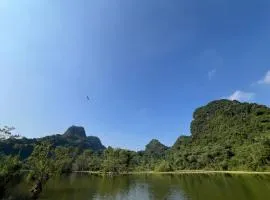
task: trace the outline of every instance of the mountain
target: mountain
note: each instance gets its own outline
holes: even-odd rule
[[[224,100],[210,101],[210,103],[195,110],[191,126],[191,136],[183,136],[178,139],[171,150],[174,164],[178,169],[200,169],[204,168],[208,169],[235,170],[265,170],[270,163],[270,108],[266,106],[253,103],[243,103],[236,101]]]
[[[241,103],[237,101],[221,100],[211,102],[205,106],[196,109],[193,115],[193,120],[191,124],[191,131],[192,137],[209,142],[213,142],[217,141],[221,139],[224,140],[224,139],[238,143],[242,143],[243,141],[255,139],[253,138],[269,133],[270,129],[270,108],[265,106],[252,103]]]
[[[81,150],[90,149],[94,151],[101,151],[105,149],[105,146],[103,146],[99,138],[94,136],[87,136],[83,127],[73,126],[72,126],[67,129],[65,133],[61,135],[60,134],[48,136],[41,138],[27,139],[29,138],[16,139],[12,139],[12,138],[5,140],[0,140],[0,152],[4,153],[5,154],[19,155],[23,158],[27,158],[31,153],[35,144],[40,142],[49,141],[53,146],[72,147],[78,148]]]
[[[166,150],[168,150],[168,147],[161,143],[160,142],[160,141],[156,139],[152,139],[146,146],[144,153],[147,155],[153,156],[156,157],[160,157],[165,155]]]
[[[63,135],[57,135],[49,136],[42,138],[38,139],[38,141],[48,141],[54,145],[55,146],[75,147],[79,148],[80,149],[90,149],[94,151],[104,150],[105,148],[102,144],[99,138],[94,136],[87,136],[83,127],[76,126],[72,126],[67,129]]]
[[[65,137],[82,138],[86,138],[86,136],[85,129],[82,127],[76,126],[73,126],[69,127],[63,135]]]

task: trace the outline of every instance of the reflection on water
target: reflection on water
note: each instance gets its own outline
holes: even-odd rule
[[[73,174],[68,177],[62,177],[58,179],[52,180],[48,183],[40,199],[61,200],[84,200],[89,199],[100,200],[104,199],[135,200],[146,200],[150,199],[159,200],[227,200],[254,200],[266,200],[270,199],[270,176],[266,175],[200,175],[196,174],[184,175],[134,175],[118,176],[112,177],[81,174]]]

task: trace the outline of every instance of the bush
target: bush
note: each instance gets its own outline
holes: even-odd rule
[[[155,167],[155,171],[158,172],[168,172],[173,171],[172,167],[171,167],[170,163],[164,160],[162,160],[159,165]]]

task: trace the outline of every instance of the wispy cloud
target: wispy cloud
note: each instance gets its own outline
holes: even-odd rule
[[[209,80],[212,80],[215,76],[216,75],[218,70],[223,67],[223,60],[222,56],[218,54],[218,52],[214,49],[207,49],[200,53],[200,54],[198,58],[198,66],[200,66],[206,70],[207,70],[207,75]]]
[[[216,69],[212,69],[212,70],[208,72],[208,79],[211,80],[212,80],[212,79],[216,74],[217,70]]]
[[[270,69],[263,78],[256,83],[260,84],[270,84]]]
[[[255,97],[255,93],[249,92],[245,92],[238,90],[237,90],[227,98],[230,100],[234,100],[243,101],[247,101],[251,100]]]

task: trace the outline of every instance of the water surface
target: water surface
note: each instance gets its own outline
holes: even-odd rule
[[[174,175],[124,175],[112,177],[82,174],[72,174],[71,176],[50,180],[44,189],[40,199],[61,200],[101,200],[105,199],[120,200],[173,200],[266,200],[270,199],[270,175],[208,175],[196,174]]]

